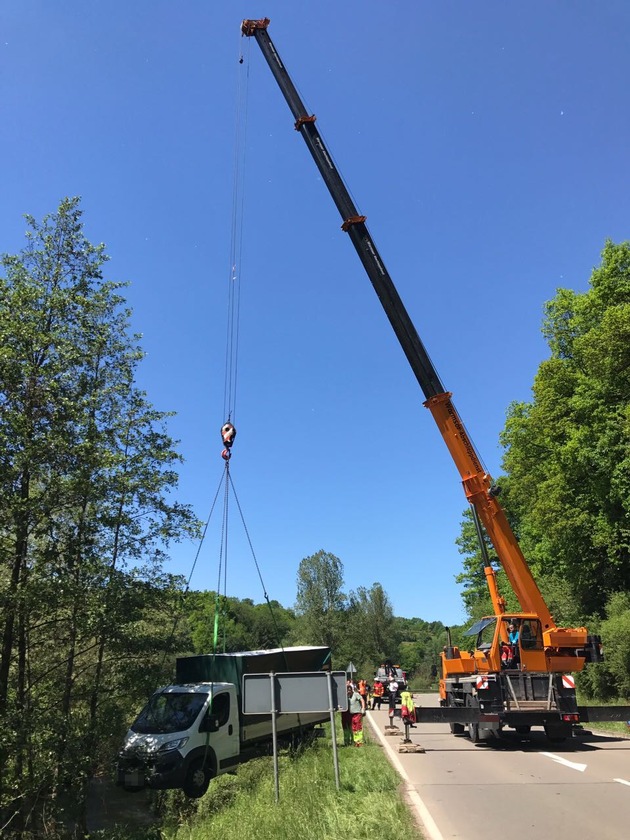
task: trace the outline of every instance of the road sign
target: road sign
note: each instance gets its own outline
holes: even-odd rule
[[[346,687],[346,676],[344,672],[335,672],[331,673],[332,704],[329,696],[327,672],[318,672],[250,674],[243,676],[243,714],[269,714],[274,711],[278,713],[309,713],[347,710],[348,702]],[[273,689],[275,708],[272,703],[272,679],[274,683]]]

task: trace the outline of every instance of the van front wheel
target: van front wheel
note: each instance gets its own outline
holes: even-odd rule
[[[189,766],[184,783],[182,787],[184,793],[191,798],[200,798],[207,792],[212,776],[212,772],[210,763],[202,758],[193,761]]]

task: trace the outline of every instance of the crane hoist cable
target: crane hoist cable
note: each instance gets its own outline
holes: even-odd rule
[[[223,445],[222,455],[225,465],[208,517],[205,522],[190,573],[181,596],[182,605],[190,589],[191,581],[205,541],[210,523],[222,485],[224,490],[223,530],[221,540],[221,559],[226,541],[225,533],[227,510],[226,496],[228,489],[229,459],[236,434],[236,430],[231,421],[235,415],[240,301],[240,277],[239,270],[242,248],[243,189],[244,151],[245,145],[246,109],[243,105],[247,94],[248,72],[243,85],[243,74],[239,69],[237,73],[234,154],[230,246],[230,268],[228,276],[227,319],[224,383],[224,397],[223,416],[228,418],[221,429]],[[181,611],[177,609],[167,648],[171,647]],[[244,64],[241,49],[242,40],[239,33],[239,65]],[[215,616],[214,649],[217,645],[217,620]]]
[[[234,419],[236,410],[240,313],[240,279],[242,263],[243,228],[245,188],[245,158],[247,127],[247,106],[249,79],[249,62],[244,71],[237,71],[237,83],[234,137],[234,152],[230,243],[227,306],[227,319],[224,386],[224,417],[229,421]],[[243,57],[239,46],[239,66],[243,65]]]
[[[243,527],[270,613],[279,647],[282,647],[278,624],[265,586],[240,503],[238,499],[230,471],[230,461],[236,436],[235,420],[238,372],[240,298],[240,283],[242,258],[244,203],[244,155],[247,120],[247,110],[246,106],[249,72],[248,65],[238,75],[234,154],[234,175],[233,179],[229,267],[227,297],[227,323],[226,336],[223,416],[226,418],[220,430],[223,447],[221,454],[224,464],[222,475],[210,512],[205,524],[189,578],[182,596],[184,599],[190,589],[191,580],[207,535],[212,515],[222,488],[223,508],[222,512],[217,584],[216,588],[212,634],[212,658],[216,656],[220,648],[220,633],[221,615],[227,604],[227,579],[229,546],[230,490],[234,495]],[[226,622],[223,622],[223,651],[226,646]],[[239,54],[239,65],[244,65],[244,57]],[[177,617],[171,635],[171,643],[176,629]]]
[[[282,649],[281,636],[274,611],[266,589],[262,575],[249,533],[243,514],[241,507],[231,476],[228,470],[227,477],[232,489],[243,527],[262,588],[265,600],[269,609],[277,640]]]
[[[225,474],[222,474],[221,478],[211,505],[210,511],[205,523],[189,575],[186,581],[184,589],[181,593],[180,601],[181,605],[180,608],[175,610],[175,615],[170,635],[164,653],[160,668],[160,672],[164,669],[167,653],[171,648],[179,621],[183,610],[183,605],[190,590],[191,581],[200,556],[201,552],[219,495],[225,479]]]
[[[235,422],[238,372],[240,297],[240,284],[242,268],[243,222],[244,215],[245,185],[244,173],[247,126],[247,109],[249,78],[249,63],[240,52],[238,65],[245,71],[238,74],[236,119],[235,124],[235,145],[230,254],[230,267],[228,283],[228,303],[224,397],[224,415],[226,419],[221,429],[223,448],[221,455],[224,461],[224,503],[213,633],[213,654],[218,648],[221,604],[226,605],[227,593],[227,574],[229,547],[229,502],[230,488],[234,496],[241,521],[269,610],[278,642],[281,647],[281,638],[276,618],[266,589],[230,471],[230,461],[236,434]],[[223,627],[223,645],[225,649],[225,621]],[[223,585],[223,600],[219,596]],[[245,41],[248,52],[250,41]]]
[[[244,202],[244,168],[247,120],[247,98],[249,74],[247,64],[245,73],[238,69],[237,80],[232,196],[230,247],[228,281],[223,415],[226,419],[220,430],[223,447],[221,454],[224,461],[224,480],[223,509],[213,632],[213,655],[216,655],[219,638],[219,623],[221,604],[221,578],[223,573],[223,604],[227,595],[227,579],[229,523],[229,493],[230,485],[229,474],[232,449],[236,436],[236,429],[232,422],[236,415],[240,312],[240,281],[242,257]],[[244,64],[239,44],[239,68]],[[225,621],[223,646],[225,649]]]

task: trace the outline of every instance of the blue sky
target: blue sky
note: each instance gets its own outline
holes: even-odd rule
[[[454,623],[464,619],[455,577],[462,563],[455,544],[465,503],[459,478],[395,338],[284,102],[254,40],[239,37],[240,19],[270,17],[270,35],[338,165],[425,344],[491,474],[500,473],[499,437],[510,402],[529,399],[534,374],[548,352],[540,333],[543,306],[561,286],[583,291],[606,238],[629,238],[628,105],[630,6],[625,0],[534,0],[530,3],[387,0],[241,3],[3,0],[0,51],[2,189],[0,193],[0,250],[12,253],[24,247],[24,215],[53,212],[64,195],[81,195],[88,239],[107,243],[109,278],[131,282],[127,297],[147,355],[138,378],[156,408],[178,412],[168,427],[185,458],[178,496],[205,520],[222,474],[221,446],[237,90],[247,88],[237,403],[232,477],[268,594],[288,607],[294,603],[298,562],[322,548],[344,563],[346,590],[381,582],[399,615]],[[263,595],[235,504],[231,504],[227,593],[260,601]],[[216,587],[219,555],[218,525],[210,528],[191,584],[196,588]],[[170,569],[188,576],[197,546],[176,546]]]

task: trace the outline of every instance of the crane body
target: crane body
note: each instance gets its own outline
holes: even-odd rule
[[[302,136],[340,214],[342,230],[348,234],[425,397],[424,405],[431,413],[459,473],[465,494],[476,522],[482,523],[522,611],[506,614],[505,602],[497,590],[495,573],[489,560],[485,564],[485,573],[495,614],[480,621],[469,632],[477,637],[474,651],[461,651],[449,643],[442,654],[441,703],[440,715],[427,712],[426,719],[449,721],[455,734],[463,732],[465,724],[472,739],[476,741],[509,725],[523,732],[533,725],[543,725],[551,738],[563,738],[571,734],[572,725],[588,713],[578,710],[572,673],[582,670],[586,663],[603,660],[599,636],[589,635],[587,629],[558,627],[539,589],[499,501],[491,476],[487,473],[452,400],[452,394],[446,390],[388,272],[366,225],[366,216],[360,214],[316,126],[316,117],[308,113],[267,31],[269,19],[242,21],[241,34],[255,39],[295,119],[294,127]],[[511,645],[512,655],[508,662],[502,652],[509,643],[509,622],[519,625],[519,640]],[[627,715],[628,707],[620,707],[619,715]]]

